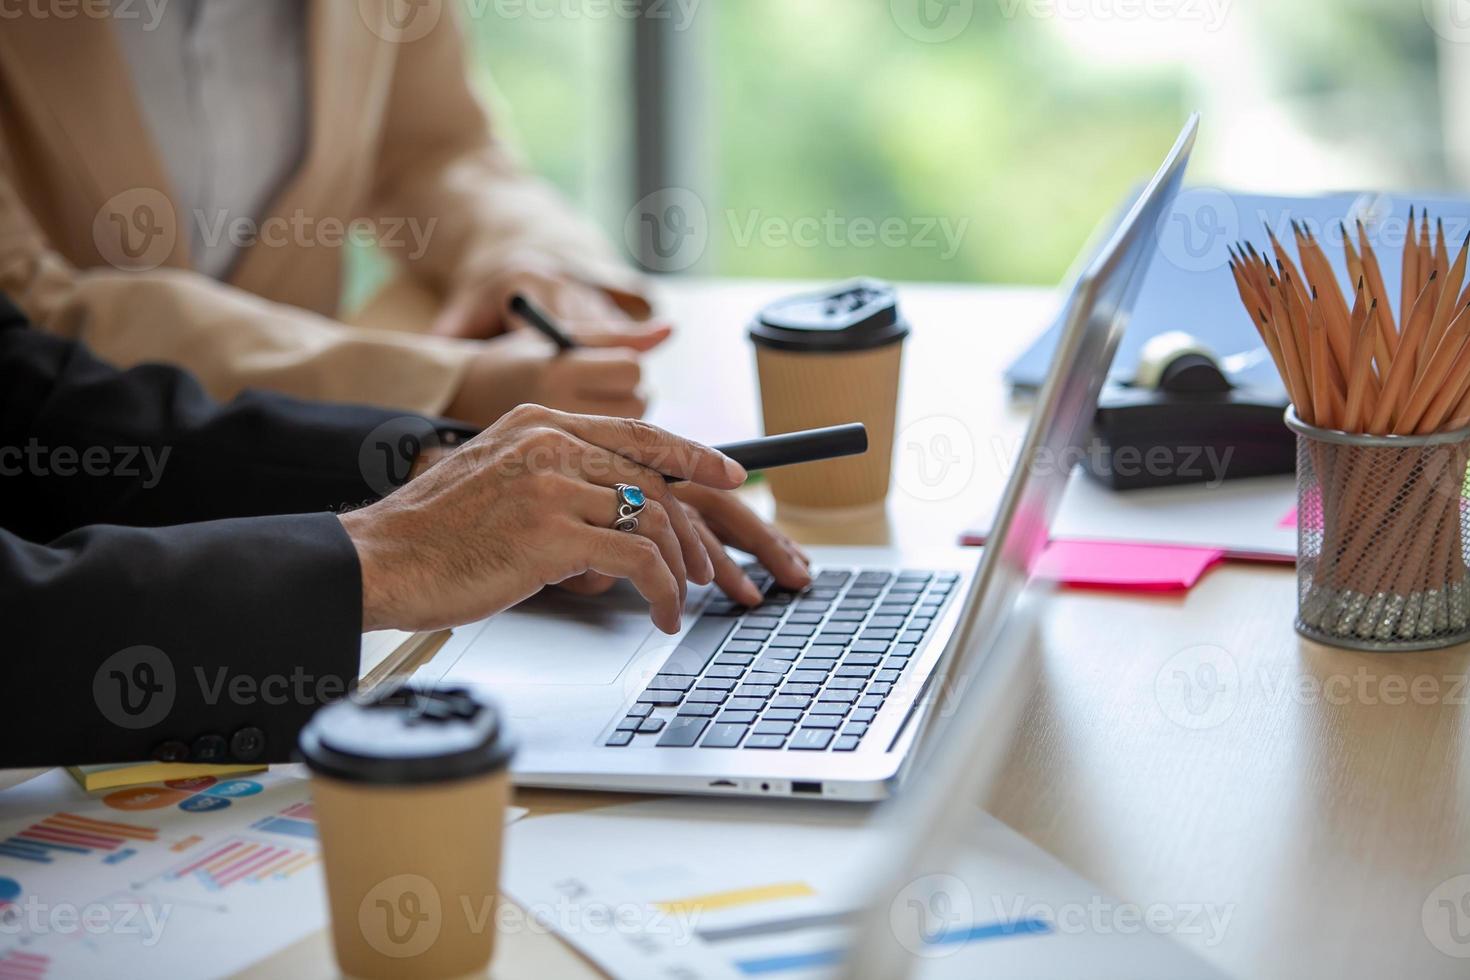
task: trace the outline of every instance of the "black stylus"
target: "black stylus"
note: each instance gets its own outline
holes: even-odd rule
[[[713,447],[741,465],[749,472],[808,462],[862,454],[868,450],[868,438],[865,426],[859,422],[769,436]],[[676,478],[665,476],[669,482],[676,482]]]
[[[578,346],[577,342],[523,295],[515,293],[510,300],[509,305],[511,311],[549,339],[562,351],[572,350]]]

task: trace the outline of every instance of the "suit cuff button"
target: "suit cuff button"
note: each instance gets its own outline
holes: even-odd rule
[[[260,729],[253,726],[240,729],[234,733],[230,741],[230,749],[233,756],[238,762],[254,762],[264,754],[266,742],[265,733]]]
[[[191,755],[194,762],[211,764],[225,762],[227,755],[227,742],[222,736],[210,734],[198,736],[193,742]]]
[[[158,744],[153,751],[153,758],[160,762],[183,762],[189,758],[190,750],[188,745],[182,741],[176,740],[169,740]]]

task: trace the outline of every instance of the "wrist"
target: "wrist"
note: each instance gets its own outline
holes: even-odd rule
[[[391,563],[386,560],[376,506],[339,515],[339,520],[357,552],[362,584],[362,628],[364,632],[394,627],[398,620],[393,611],[392,597],[395,591],[388,581]]]

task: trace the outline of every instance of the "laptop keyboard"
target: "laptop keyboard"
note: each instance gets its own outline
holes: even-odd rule
[[[852,751],[858,748],[879,708],[893,689],[956,586],[960,575],[953,572],[821,569],[805,591],[794,593],[774,587],[770,574],[756,565],[745,569],[766,598],[752,609],[722,599],[711,602],[606,741],[607,746],[699,747],[802,751]]]

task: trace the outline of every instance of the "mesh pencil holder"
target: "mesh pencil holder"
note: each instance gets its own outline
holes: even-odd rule
[[[1431,650],[1470,640],[1470,586],[1466,577],[1470,556],[1470,513],[1465,490],[1467,461],[1470,457],[1470,428],[1421,436],[1377,436],[1322,429],[1306,425],[1288,408],[1285,423],[1297,433],[1298,542],[1298,611],[1295,628],[1303,637],[1334,646],[1375,651]]]

